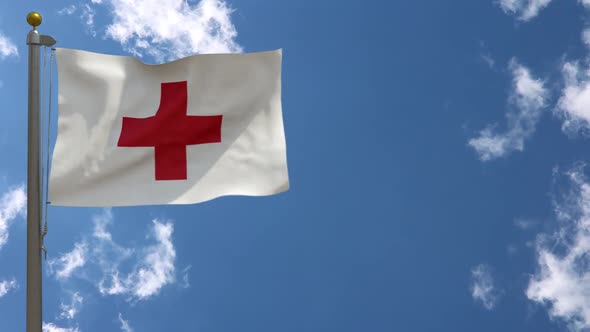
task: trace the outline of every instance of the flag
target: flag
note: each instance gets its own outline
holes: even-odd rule
[[[131,57],[107,55],[68,49],[56,49],[56,57],[58,69],[59,111],[57,139],[53,153],[49,185],[49,199],[52,205],[71,206],[117,206],[196,203],[227,195],[263,196],[283,192],[289,188],[281,100],[281,50],[246,54],[224,54],[196,55],[160,65],[147,65]]]

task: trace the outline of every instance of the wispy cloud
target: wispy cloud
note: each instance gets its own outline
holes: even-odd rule
[[[60,15],[71,15],[75,13],[77,9],[76,5],[72,4],[59,10],[56,12]]]
[[[532,76],[529,69],[523,66],[514,59],[509,63],[513,78],[513,85],[511,94],[508,101],[509,105],[512,109],[507,113],[508,127],[504,133],[496,133],[493,126],[489,126],[479,132],[479,137],[469,140],[468,145],[475,149],[482,161],[489,161],[504,156],[513,151],[522,151],[524,148],[524,142],[534,133],[536,125],[546,104],[548,96],[548,92],[543,81]]]
[[[541,10],[548,6],[552,0],[498,0],[498,4],[504,12],[508,14],[517,16],[519,20],[528,21],[537,16]]]
[[[65,328],[56,326],[54,323],[46,323],[44,322],[42,327],[43,331],[44,332],[80,332],[80,331],[77,327],[75,328]]]
[[[562,128],[565,132],[570,134],[582,131],[588,131],[590,128],[590,68],[586,68],[578,62],[567,62],[562,66],[562,71],[564,79],[564,87],[562,91],[561,96],[557,104],[557,112],[562,116],[564,120]]]
[[[81,309],[84,300],[82,296],[77,292],[72,294],[70,304],[61,303],[60,308],[61,309],[60,318],[69,320],[74,319],[77,314]]]
[[[475,301],[481,303],[486,309],[491,310],[495,307],[499,297],[499,292],[495,286],[490,267],[484,264],[479,264],[471,270],[471,284],[470,288],[472,297]]]
[[[587,28],[583,30],[581,38],[583,43],[587,46],[586,47],[590,48],[590,28]]]
[[[72,15],[76,14],[80,20],[85,26],[87,30],[92,36],[96,36],[95,22],[96,10],[88,3],[82,3],[77,6],[72,4],[57,11],[58,15]],[[92,1],[93,4],[97,2]]]
[[[496,63],[495,61],[490,54],[480,54],[480,58],[490,69],[494,69]]]
[[[0,298],[4,296],[10,292],[10,291],[15,289],[18,288],[18,284],[16,280],[17,279],[14,279],[10,280],[0,281]]]
[[[179,285],[183,288],[189,288],[190,286],[189,276],[189,272],[192,267],[193,266],[189,265],[183,269],[181,273],[182,277],[182,281]]]
[[[131,296],[136,299],[141,300],[146,299],[154,295],[158,294],[162,287],[168,284],[175,282],[175,268],[174,264],[176,252],[172,242],[173,225],[169,222],[162,222],[154,219],[152,234],[157,243],[147,247],[142,253],[142,257],[131,273],[121,277],[121,272],[117,269],[108,269],[110,270],[106,278],[99,283],[99,289],[102,294],[108,295],[126,294]]]
[[[561,69],[563,78],[563,88],[555,109],[556,113],[563,119],[562,129],[566,134],[573,135],[580,133],[586,134],[590,134],[590,57],[586,55],[586,58],[576,61],[567,61],[563,64]],[[581,34],[581,40],[590,51],[590,27],[586,27]],[[590,0],[578,0],[586,9],[590,9]]]
[[[106,295],[112,295],[123,294],[127,292],[127,288],[120,280],[119,264],[131,258],[135,250],[121,246],[114,241],[112,235],[108,229],[113,220],[113,216],[110,209],[105,209],[102,215],[94,216],[94,229],[93,233],[94,245],[93,251],[95,257],[97,257],[99,266],[102,274],[100,281],[97,282],[97,286],[101,294]]]
[[[551,236],[541,236],[538,241],[536,250],[537,256],[538,272],[531,277],[525,294],[530,300],[547,305],[551,318],[565,321],[571,331],[585,331],[590,328],[590,271],[588,267],[590,263],[590,184],[584,174],[584,166],[579,166],[567,173],[571,188],[570,192],[563,197],[562,201],[555,203],[555,211],[561,223],[558,230]]]
[[[137,281],[133,291],[138,298],[146,298],[158,293],[161,288],[165,285],[175,281],[174,271],[175,272],[174,262],[176,254],[171,238],[173,230],[172,223],[163,223],[158,221],[154,221],[154,233],[157,243],[147,249],[146,255],[139,267],[130,277],[131,280],[135,279]]]
[[[78,269],[82,267],[86,264],[87,258],[87,254],[88,248],[86,242],[77,242],[72,251],[68,252],[57,258],[48,261],[49,273],[55,273],[56,277],[61,280],[66,280]]]
[[[173,225],[170,221],[153,220],[150,234],[153,244],[135,249],[126,248],[115,242],[108,228],[114,219],[111,210],[105,209],[103,213],[94,217],[94,229],[91,237],[75,244],[74,249],[58,258],[49,262],[50,270],[59,280],[65,280],[73,275],[74,271],[88,265],[98,268],[101,274],[98,278],[85,274],[86,279],[95,280],[97,288],[102,295],[120,295],[127,296],[129,300],[143,300],[158,294],[163,287],[176,281],[175,263],[176,253],[172,240]],[[182,272],[187,275],[188,270]]]
[[[2,60],[8,57],[18,57],[18,54],[19,55],[17,46],[6,36],[0,32],[0,60]]]
[[[9,235],[9,228],[12,222],[19,216],[24,216],[26,212],[26,193],[22,184],[21,186],[14,188],[3,194],[2,198],[0,198],[0,249],[7,243]]]
[[[89,4],[84,4],[80,6],[81,14],[80,13],[80,18],[87,28],[89,33],[93,36],[96,36],[95,22],[95,18],[96,12]]]
[[[130,325],[129,322],[129,321],[123,319],[121,312],[120,314],[119,312],[118,317],[119,321],[121,325],[121,331],[126,332],[133,332],[133,330]]]
[[[479,40],[480,54],[480,60],[484,63],[491,69],[495,69],[496,64],[496,60],[493,57],[488,47],[486,42],[482,40]]]
[[[110,10],[112,21],[106,28],[106,36],[120,43],[129,52],[137,56],[150,55],[159,61],[182,57],[198,53],[218,53],[241,52],[242,48],[235,41],[237,32],[231,20],[232,10],[224,0],[202,0],[195,4],[182,0],[105,0],[99,1],[93,0],[92,4],[104,6]]]
[[[94,226],[93,237],[99,240],[108,242],[112,244],[113,242],[112,238],[112,234],[108,231],[107,227],[111,224],[113,217],[111,209],[104,209],[102,214],[94,216],[93,220]]]
[[[520,218],[518,218],[514,220],[514,225],[518,228],[522,230],[527,230],[531,229],[537,225],[538,223],[537,221],[530,219]]]

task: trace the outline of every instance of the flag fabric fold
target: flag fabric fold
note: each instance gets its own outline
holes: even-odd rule
[[[59,114],[57,139],[53,153],[49,186],[50,204],[65,206],[117,206],[197,203],[227,195],[265,196],[283,192],[289,188],[281,100],[281,50],[246,54],[224,54],[196,55],[160,65],[147,65],[131,57],[107,55],[68,49],[57,49],[59,96]]]

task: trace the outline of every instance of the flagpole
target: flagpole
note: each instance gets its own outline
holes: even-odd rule
[[[28,142],[27,193],[27,269],[26,302],[26,332],[42,332],[42,281],[41,258],[41,209],[42,205],[41,197],[40,160],[40,123],[39,119],[40,107],[40,52],[41,46],[51,46],[55,44],[55,40],[49,36],[41,35],[36,28],[42,21],[41,15],[36,12],[32,12],[27,15],[27,22],[34,28],[27,34],[27,44],[29,49],[28,64]]]

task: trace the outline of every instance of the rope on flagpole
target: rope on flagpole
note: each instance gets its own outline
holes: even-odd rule
[[[40,156],[39,161],[41,165],[40,169],[41,173],[38,177],[41,179],[42,189],[39,193],[39,201],[43,202],[44,189],[43,189],[45,169],[46,165],[42,162],[44,154],[46,151],[42,148],[44,147],[43,140],[45,136],[46,129],[46,125],[47,125],[45,121],[46,117],[46,107],[45,103],[46,99],[47,71],[47,60],[46,51],[47,47],[43,45],[43,60],[42,77],[41,81],[42,85],[41,112],[41,120],[40,127],[41,133],[39,137],[39,150]],[[47,251],[44,245],[44,237],[46,233],[42,232],[40,237],[41,241],[40,247],[44,254],[46,260]],[[40,223],[39,227],[42,227],[43,220],[45,217],[43,211],[41,214]]]
[[[43,161],[44,152],[43,147],[44,147],[43,140],[45,136],[46,125],[45,120],[46,106],[45,102],[46,94],[47,68],[46,50],[47,46],[42,46],[43,51],[42,55],[43,59],[43,64],[41,72],[41,82],[42,86],[41,105],[41,110],[40,114],[41,120],[40,125],[39,148],[39,154],[40,172],[39,177],[41,180],[41,187],[43,187],[43,182],[44,168],[45,166],[42,161]],[[39,193],[39,201],[42,202],[43,196],[43,189]],[[43,216],[42,214],[39,227],[43,226],[42,225]]]
[[[46,260],[47,258],[47,250],[44,243],[44,239],[48,232],[48,207],[49,203],[48,198],[49,165],[49,154],[50,148],[51,128],[52,102],[53,65],[55,53],[55,49],[51,48],[50,52],[49,67],[49,96],[47,118],[45,134],[46,145],[45,148],[45,156],[46,158],[44,168],[45,173],[43,174],[44,180],[44,189],[43,187],[44,196],[42,200],[44,207],[43,215],[44,221],[43,230],[41,234],[41,248],[44,253]]]

